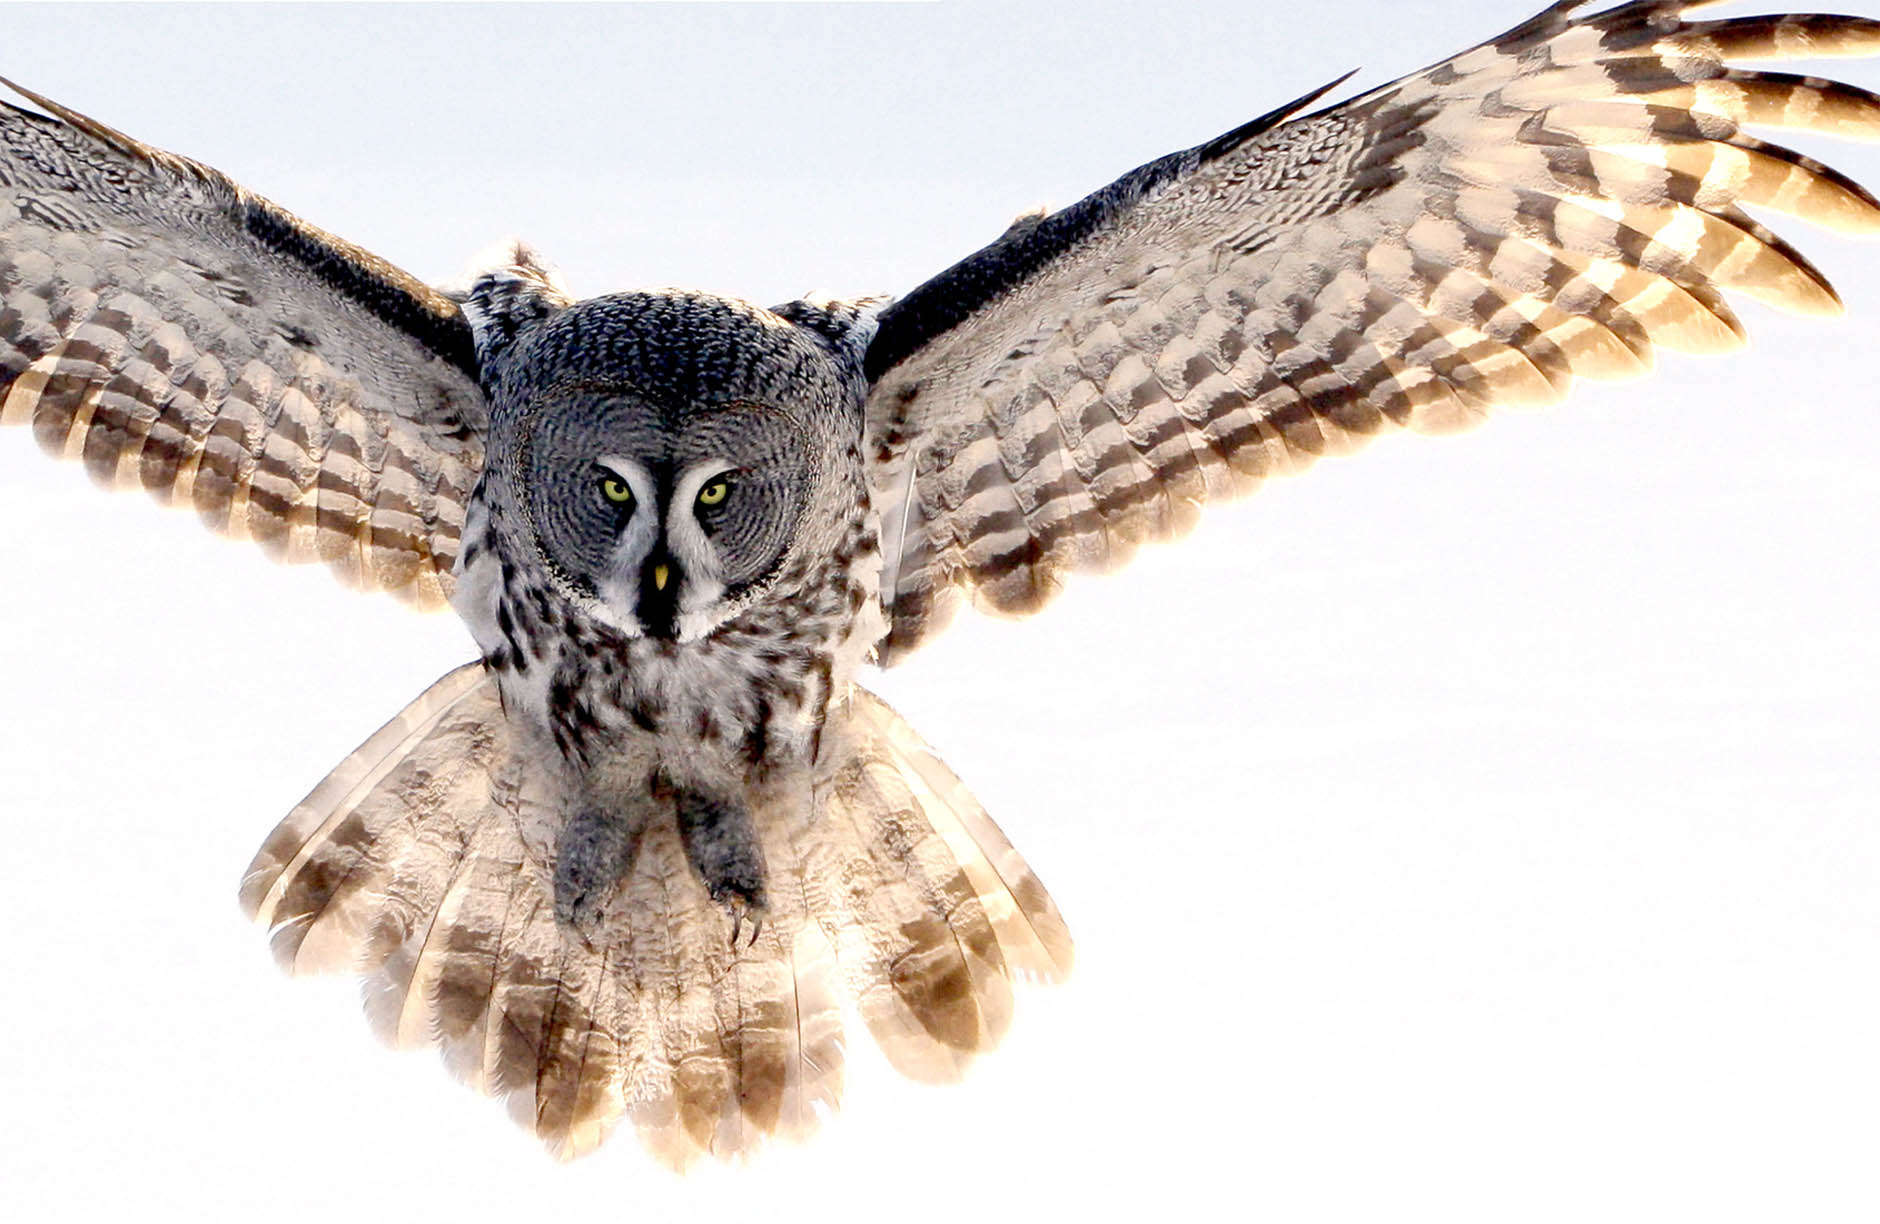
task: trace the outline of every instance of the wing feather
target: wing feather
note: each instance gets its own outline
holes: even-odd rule
[[[1880,200],[1840,172],[1741,130],[1755,124],[1861,139],[1880,138],[1880,96],[1837,81],[1736,67],[1726,61],[1880,52],[1880,21],[1796,14],[1694,22],[1709,3],[1641,0],[1587,15],[1585,3],[1558,3],[1514,30],[1428,70],[1301,119],[1278,114],[1142,168],[1060,214],[1031,219],[885,310],[870,355],[869,450],[886,539],[884,663],[903,657],[968,601],[994,614],[1027,614],[1051,599],[1071,572],[1114,568],[1146,540],[1184,533],[1205,506],[1399,428],[1438,433],[1476,424],[1498,405],[1559,403],[1575,379],[1632,377],[1650,370],[1657,347],[1711,354],[1741,347],[1744,331],[1725,295],[1738,292],[1800,315],[1836,315],[1842,306],[1822,272],[1744,209],[1761,206],[1848,233],[1880,233]]]
[[[388,590],[423,607],[446,599],[467,498],[481,468],[486,417],[469,329],[455,303],[365,252],[313,228],[207,167],[147,146],[14,85],[51,117],[0,104],[0,397],[0,424],[28,424],[48,452],[82,461],[94,479],[116,487],[139,485],[171,504],[192,506],[212,529],[256,542],[277,560],[325,562],[351,585]]]

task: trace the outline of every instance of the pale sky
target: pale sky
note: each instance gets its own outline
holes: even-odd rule
[[[1223,1218],[1283,1221],[1871,1221],[1880,1215],[1880,593],[1873,576],[1880,489],[1880,249],[1778,221],[1846,296],[1846,321],[1795,321],[1742,302],[1754,350],[1730,359],[1665,358],[1657,377],[1441,442],[1398,439],[1270,489],[1024,625],[969,620],[877,685],[973,788],[1054,893],[1080,944],[1070,984],[1023,992],[1009,1041],[955,1088],[901,1082],[855,1032],[846,1106],[814,1143],[679,1180],[649,1163],[629,1134],[564,1167],[425,1055],[383,1052],[366,1030],[351,983],[284,980],[234,903],[238,876],[266,832],[333,764],[470,648],[462,627],[264,560],[137,496],[104,497],[13,430],[0,437],[7,696],[0,703],[8,963],[0,990],[0,1216],[9,1219],[819,1219]],[[1355,66],[1374,85],[1516,24],[1542,0],[1221,4],[6,8],[4,74],[152,143],[205,160],[297,212],[433,281],[457,278],[498,238],[530,238],[581,293],[677,283],[774,303],[809,291],[906,291],[1041,202],[1060,207],[1151,157],[1206,139]],[[1810,140],[1807,149],[1880,186],[1880,150]],[[1880,63],[1841,62],[1834,73],[1880,88]]]

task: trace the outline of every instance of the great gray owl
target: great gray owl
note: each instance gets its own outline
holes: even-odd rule
[[[483,657],[438,682],[322,782],[266,842],[242,892],[290,968],[362,973],[374,1027],[399,1044],[439,1044],[451,1066],[567,1155],[589,1149],[625,1117],[672,1164],[810,1130],[841,1089],[840,1005],[849,997],[894,1064],[919,1079],[949,1079],[1006,1028],[1014,976],[1061,977],[1071,944],[1049,897],[959,782],[854,676],[913,650],[963,604],[1019,615],[1046,603],[1068,573],[1117,566],[1142,542],[1183,531],[1201,507],[1391,427],[1454,430],[1501,403],[1556,401],[1574,378],[1634,373],[1654,346],[1719,351],[1741,339],[1724,288],[1810,313],[1837,306],[1822,276],[1740,207],[1766,206],[1853,231],[1880,225],[1874,197],[1824,166],[1743,133],[1743,122],[1873,136],[1880,100],[1847,86],[1726,67],[1731,60],[1874,51],[1880,23],[1826,16],[1686,21],[1702,4],[1654,0],[1587,15],[1571,2],[1442,65],[1310,115],[1316,95],[1137,171],[1064,212],[1023,218],[994,243],[899,300],[801,301],[774,309],[668,290],[571,302],[525,250],[454,297],[436,292],[196,166],[28,94],[53,117],[7,109],[0,169],[1,411],[109,483],[141,485],[288,560],[324,560],[352,582],[460,611]]]

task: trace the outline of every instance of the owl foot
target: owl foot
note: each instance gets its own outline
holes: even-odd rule
[[[557,850],[554,884],[556,918],[585,939],[590,939],[600,925],[603,908],[631,867],[639,838],[628,822],[591,806],[580,811],[564,829]]]
[[[765,907],[765,860],[748,813],[742,805],[713,799],[682,790],[676,794],[680,831],[688,859],[713,901],[725,909],[732,921],[731,943],[737,944],[747,916],[751,924],[751,939],[754,943],[760,931]]]

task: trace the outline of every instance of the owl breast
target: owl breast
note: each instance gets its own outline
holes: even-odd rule
[[[478,497],[469,507],[454,602],[497,680],[508,719],[547,741],[573,770],[596,780],[626,767],[635,774],[654,768],[674,779],[714,785],[750,785],[807,767],[814,761],[829,704],[845,695],[860,664],[885,632],[878,596],[881,561],[873,519],[865,499],[855,507],[835,549],[806,552],[785,566],[763,597],[700,638],[686,642],[629,635],[558,590],[537,566],[517,562],[515,548]]]

